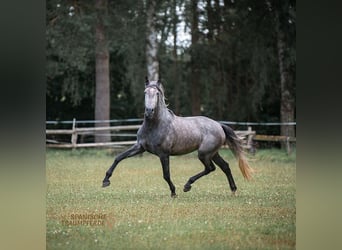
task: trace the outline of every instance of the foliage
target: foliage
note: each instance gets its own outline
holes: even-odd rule
[[[171,109],[176,108],[180,115],[191,115],[191,69],[190,58],[196,59],[199,69],[200,99],[202,114],[218,120],[261,121],[280,121],[280,98],[279,67],[276,34],[276,13],[280,13],[280,27],[286,35],[286,62],[292,82],[290,91],[295,97],[296,49],[296,5],[296,1],[252,1],[248,0],[240,1],[198,1],[199,27],[199,42],[194,46],[185,45],[183,33],[190,33],[191,8],[189,0],[175,0],[173,1],[157,1],[156,27],[159,35],[159,48],[158,57],[160,68],[160,75],[166,88],[166,94]],[[47,46],[47,103],[48,101],[47,115],[49,119],[67,119],[72,116],[93,119],[94,115],[94,34],[94,4],[87,1],[68,1],[48,0],[47,5],[47,28],[46,32]],[[146,7],[147,1],[109,1],[108,9],[109,13],[106,25],[109,40],[111,81],[111,118],[120,118],[141,117],[143,101],[143,85],[146,68],[145,48],[146,42]],[[178,44],[172,44],[173,28],[178,31]],[[174,48],[178,52],[175,58]]]
[[[163,179],[159,160],[154,156],[147,154],[124,160],[113,174],[111,186],[105,189],[100,186],[105,172],[114,159],[110,150],[87,150],[47,150],[46,159],[47,193],[46,199],[47,217],[47,249],[161,249],[238,249],[295,249],[296,235],[295,223],[296,215],[295,187],[296,171],[295,158],[287,158],[281,151],[273,150],[258,151],[250,160],[253,167],[258,170],[251,182],[245,181],[238,169],[236,161],[230,151],[222,149],[221,154],[229,163],[238,188],[238,195],[232,196],[225,176],[220,169],[201,179],[193,185],[193,189],[187,193],[182,193],[182,186],[189,177],[203,169],[195,154],[171,158],[171,166],[172,178],[178,191],[178,198],[170,199],[168,186]],[[100,226],[78,225],[63,225],[62,220],[70,217],[74,214],[106,214],[105,224]],[[276,162],[274,155],[283,155]]]

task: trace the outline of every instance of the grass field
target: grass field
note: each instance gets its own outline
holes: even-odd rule
[[[107,149],[95,150],[46,150],[46,170],[47,192],[46,196],[47,220],[46,231],[47,249],[197,249],[296,249],[296,198],[296,157],[295,152],[288,156],[280,150],[259,150],[255,156],[250,156],[250,164],[258,171],[250,182],[244,180],[237,166],[237,162],[229,150],[222,150],[221,154],[229,163],[238,188],[237,195],[232,196],[225,174],[219,169],[195,182],[190,192],[185,193],[181,190],[189,177],[201,171],[203,167],[194,154],[171,158],[171,177],[176,187],[178,196],[175,200],[171,198],[167,183],[163,180],[161,166],[158,158],[147,153],[122,161],[114,172],[109,187],[103,189],[101,185],[105,172],[112,163],[115,153]]]

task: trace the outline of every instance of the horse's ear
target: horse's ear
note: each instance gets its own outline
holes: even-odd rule
[[[148,77],[146,75],[145,77],[145,85],[146,87],[149,83]]]

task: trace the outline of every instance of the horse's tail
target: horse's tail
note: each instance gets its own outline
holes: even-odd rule
[[[233,129],[226,125],[222,124],[221,125],[222,127],[226,136],[226,143],[227,141],[229,147],[232,151],[235,156],[238,160],[238,164],[241,171],[245,179],[250,180],[254,171],[249,165],[244,153],[241,140],[236,134],[233,130]]]

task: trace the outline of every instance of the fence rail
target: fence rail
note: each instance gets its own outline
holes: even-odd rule
[[[71,136],[70,142],[62,142],[58,140],[46,138],[46,147],[51,148],[74,148],[97,147],[116,147],[129,146],[135,144],[137,140],[130,140],[120,141],[120,140],[108,142],[91,142],[85,143],[79,139],[86,135],[94,135],[101,131],[110,132],[114,132],[114,136],[128,137],[132,137],[136,138],[136,132],[141,126],[141,124],[135,125],[120,125],[105,127],[76,127],[77,124],[84,123],[89,123],[89,121],[76,121],[76,118],[72,122],[72,129],[46,129],[46,133],[47,137],[52,136],[68,135]],[[256,131],[253,131],[251,126],[248,126],[247,130],[236,130],[237,135],[243,140],[245,148],[252,151],[254,150],[254,142],[259,141],[280,142],[284,142],[288,153],[291,152],[291,143],[296,143],[296,137],[291,137],[276,135],[264,135],[256,134]],[[141,119],[128,119],[126,120],[112,120],[108,122],[141,122]],[[257,123],[227,122],[221,122],[227,124],[239,124],[241,125],[252,124],[256,125]],[[279,125],[296,125],[295,121],[294,123],[278,124]],[[49,121],[45,123],[51,125],[59,124]],[[69,120],[64,122],[58,122],[61,124],[70,124]],[[135,133],[124,133],[124,131],[135,131]],[[276,124],[270,123],[271,127]],[[94,120],[92,123],[95,124]]]

